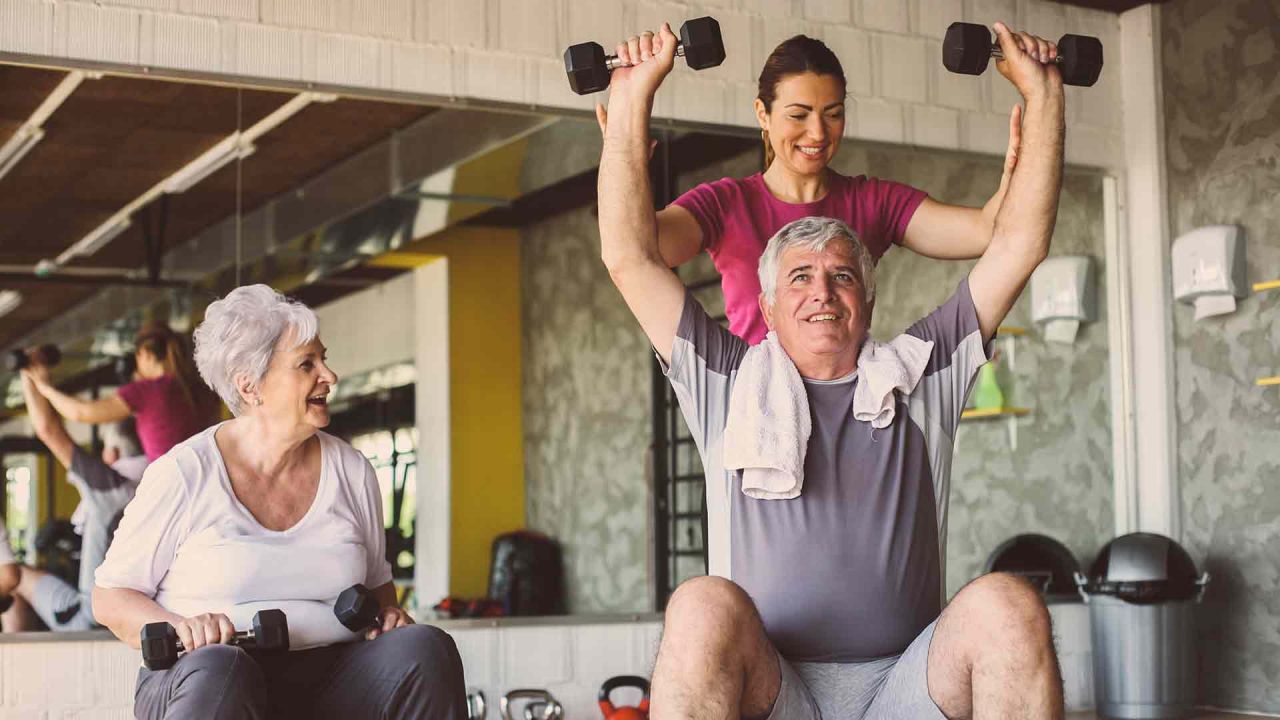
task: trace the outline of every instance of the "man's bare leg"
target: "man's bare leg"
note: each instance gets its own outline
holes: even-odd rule
[[[777,653],[767,638],[756,608],[745,591],[730,581],[715,577],[699,577],[681,584],[669,601],[651,690],[652,714],[655,720],[723,720],[727,718],[766,718],[770,713],[781,688],[781,671]]]
[[[12,606],[0,616],[0,627],[6,633],[32,631],[46,629],[30,605],[20,595],[14,594]]]
[[[942,614],[933,637],[928,658],[928,687],[930,695],[949,719],[1058,720],[1064,717],[1063,687],[1052,638],[1049,613],[1037,591],[1019,577],[996,572],[973,581],[956,596]]]

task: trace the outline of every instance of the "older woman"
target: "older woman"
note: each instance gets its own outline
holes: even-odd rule
[[[152,463],[122,521],[108,556],[97,572],[93,603],[97,619],[128,645],[139,648],[141,627],[152,622],[170,622],[186,651],[170,670],[141,670],[134,699],[136,717],[464,718],[465,700],[461,662],[451,637],[437,628],[416,625],[397,603],[384,548],[383,512],[375,473],[366,459],[347,444],[321,431],[330,421],[327,397],[337,378],[327,365],[314,312],[263,285],[239,288],[208,307],[204,323],[195,332],[195,359],[201,375],[236,416],[192,437]],[[234,646],[234,632],[248,628],[256,611],[279,607],[289,619],[290,653],[269,654]],[[339,593],[357,582],[375,590],[382,624],[366,632],[367,643],[337,621],[332,608]]]

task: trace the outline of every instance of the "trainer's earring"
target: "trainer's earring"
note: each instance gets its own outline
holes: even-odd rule
[[[260,407],[262,406],[264,402],[261,396],[257,396],[256,399],[255,405]]]

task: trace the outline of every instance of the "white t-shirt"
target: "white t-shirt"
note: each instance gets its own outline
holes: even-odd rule
[[[1,517],[0,520],[0,565],[16,564],[16,560],[10,545],[7,527]]]
[[[385,557],[385,539],[381,495],[375,473],[368,460],[351,446],[323,432],[318,433],[321,445],[321,473],[315,501],[301,520],[286,531],[265,530],[235,496],[213,436],[221,424],[197,434],[154,461],[146,470],[134,500],[128,505],[110,549],[94,580],[99,587],[132,589],[154,598],[165,609],[186,617],[208,612],[225,613],[239,631],[251,628],[255,611],[279,607],[288,617],[291,649],[296,650],[354,640],[359,636],[339,624],[332,609],[339,592],[358,582],[372,589],[392,581],[391,568]]]

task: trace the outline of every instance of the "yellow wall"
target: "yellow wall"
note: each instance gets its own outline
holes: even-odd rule
[[[56,517],[60,519],[69,519],[80,499],[78,491],[68,482],[65,468],[58,461],[50,461],[45,455],[38,455],[32,489],[37,499],[37,515],[33,521],[38,526],[47,521],[47,510],[46,475],[48,463],[52,462],[55,476],[55,505]]]
[[[515,231],[460,227],[412,244],[402,250],[447,256],[449,269],[451,450],[451,521],[450,594],[474,598],[487,592],[491,542],[496,535],[525,526],[521,384],[522,343],[519,234]]]

